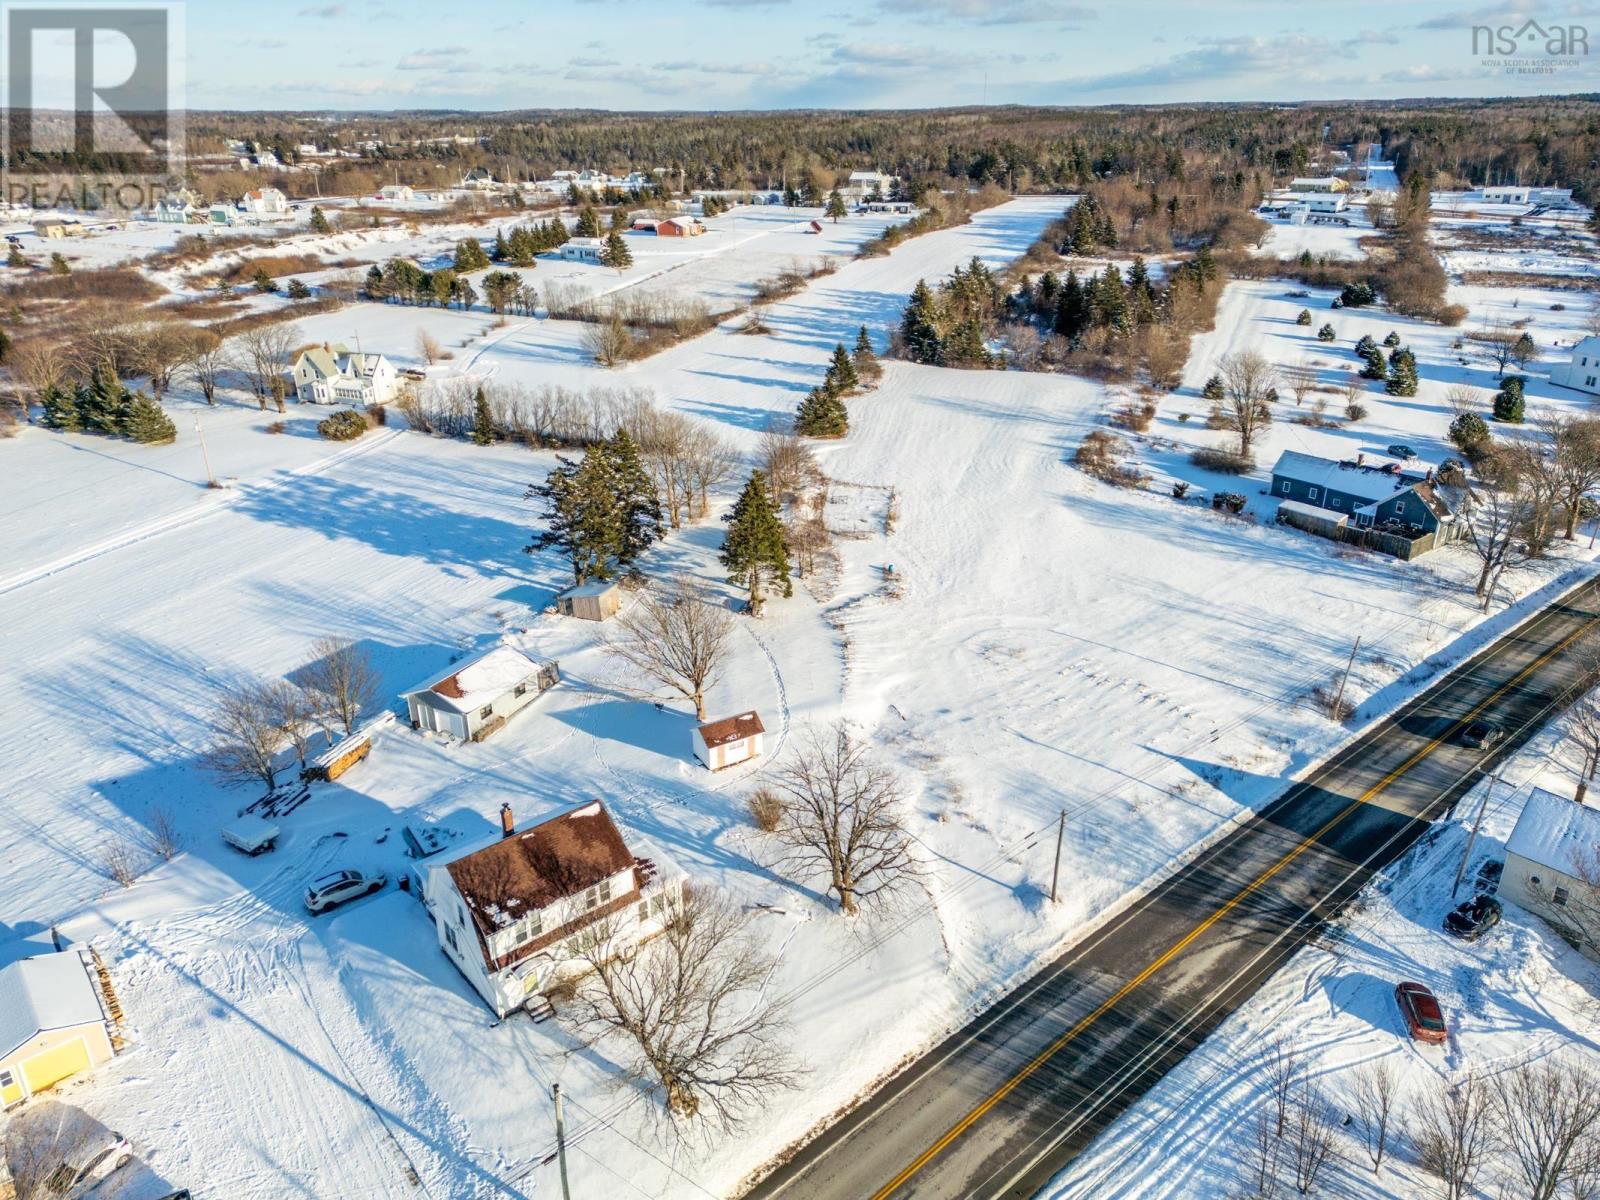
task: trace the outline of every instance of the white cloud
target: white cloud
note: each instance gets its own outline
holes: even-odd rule
[[[468,57],[471,52],[467,47],[456,46],[415,51],[402,57],[397,64],[397,70],[421,70],[460,69],[463,65],[462,60]]]

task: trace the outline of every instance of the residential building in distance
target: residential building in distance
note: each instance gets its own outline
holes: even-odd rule
[[[1568,363],[1553,365],[1549,377],[1552,383],[1595,395],[1600,395],[1600,336],[1589,335],[1581,339],[1574,345]]]
[[[385,356],[351,351],[345,346],[324,344],[302,351],[291,370],[297,399],[308,403],[362,405],[388,403],[396,396],[399,386],[398,375]]]

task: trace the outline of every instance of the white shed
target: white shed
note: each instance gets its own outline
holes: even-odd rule
[[[1600,882],[1600,811],[1537,787],[1531,793],[1506,844],[1506,857],[1499,889],[1501,895],[1546,920],[1572,942],[1593,946],[1600,937],[1600,929],[1589,926],[1600,921],[1596,912],[1595,885]]]
[[[1554,365],[1550,371],[1550,382],[1594,395],[1600,395],[1600,336],[1588,336],[1581,339],[1573,346],[1569,363]]]
[[[403,694],[413,727],[440,732],[465,740],[480,741],[497,731],[508,719],[560,680],[557,662],[537,663],[511,646],[500,645],[461,664]]]
[[[764,727],[757,712],[750,711],[699,726],[692,732],[692,749],[695,757],[713,771],[758,757],[763,751]]]

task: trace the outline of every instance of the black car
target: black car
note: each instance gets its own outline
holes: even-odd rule
[[[1446,932],[1468,941],[1474,941],[1501,921],[1502,910],[1500,902],[1491,896],[1481,894],[1455,908],[1445,917],[1444,928]]]
[[[1415,450],[1410,446],[1403,444],[1392,444],[1387,447],[1387,453],[1391,456],[1404,460],[1409,460],[1417,457]]]
[[[1501,732],[1497,727],[1481,721],[1475,721],[1466,726],[1461,735],[1461,741],[1464,746],[1477,749],[1490,749],[1501,739]]]

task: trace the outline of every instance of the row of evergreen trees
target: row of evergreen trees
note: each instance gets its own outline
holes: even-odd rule
[[[142,391],[131,393],[113,372],[96,366],[87,382],[76,386],[53,385],[43,390],[41,421],[46,427],[66,431],[78,431],[125,438],[145,444],[161,444],[175,440],[176,428],[161,406]]]
[[[579,460],[561,456],[543,484],[530,487],[528,496],[542,500],[546,526],[525,549],[529,553],[555,548],[568,558],[577,584],[635,569],[639,557],[666,534],[660,497],[642,461],[638,446],[626,429],[619,429],[612,437],[589,448]],[[720,556],[731,580],[745,589],[751,612],[759,613],[765,589],[780,588],[785,597],[792,595],[787,535],[762,471],[754,470],[726,520],[728,526]],[[480,390],[477,401],[480,422],[487,419],[487,405]]]
[[[795,420],[795,432],[803,436],[838,439],[848,433],[849,417],[844,397],[863,390],[878,380],[882,371],[865,326],[859,328],[853,351],[847,352],[842,343],[836,345],[823,383],[811,390],[798,408]]]
[[[1356,343],[1355,353],[1365,361],[1358,374],[1362,377],[1384,382],[1387,394],[1402,396],[1416,395],[1419,380],[1414,353],[1401,344],[1398,334],[1391,332],[1384,340],[1384,345],[1391,347],[1386,360],[1382,347],[1369,335],[1365,335]]]
[[[513,226],[508,234],[503,230],[498,231],[491,255],[493,261],[523,267],[536,266],[536,256],[540,253],[556,249],[569,240],[571,236],[560,219],[554,217],[542,222],[531,222]]]
[[[1002,289],[994,273],[975,256],[965,268],[957,267],[936,291],[919,279],[901,319],[900,340],[905,354],[911,361],[928,365],[985,368],[994,366],[994,357],[985,344],[1003,304]]]
[[[363,293],[368,299],[418,305],[445,307],[455,304],[465,311],[478,301],[478,293],[469,280],[452,268],[444,267],[430,273],[407,259],[395,258],[382,267],[374,264],[365,277]]]
[[[1085,194],[1065,215],[1065,234],[1057,247],[1058,252],[1065,255],[1083,255],[1114,248],[1119,244],[1113,218],[1092,194]]]

